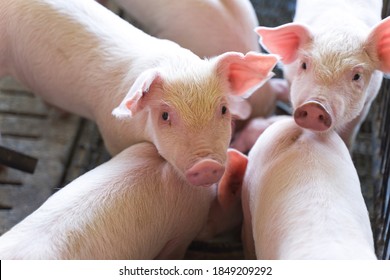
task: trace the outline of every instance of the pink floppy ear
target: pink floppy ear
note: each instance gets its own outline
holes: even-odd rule
[[[208,240],[217,235],[230,231],[234,228],[241,225],[242,219],[241,191],[248,161],[247,157],[235,149],[228,149],[228,159],[226,168],[223,176],[217,187],[217,196],[210,207],[208,220],[205,226],[196,239],[199,240]]]
[[[224,174],[219,183],[218,188],[218,201],[222,208],[226,209],[232,206],[235,202],[239,202],[241,197],[241,191],[244,178],[248,162],[248,157],[235,149],[229,148],[228,151],[228,162],[227,167]]]
[[[244,120],[248,119],[252,111],[252,108],[248,100],[240,96],[236,96],[230,95],[226,97],[228,102],[230,113],[238,119]]]
[[[161,76],[160,72],[156,69],[151,69],[145,71],[139,75],[130,89],[130,90],[118,107],[113,110],[112,114],[118,118],[125,117],[130,117],[132,116],[142,109],[140,102],[146,93],[148,93],[152,84],[158,82],[156,81],[161,81]]]
[[[305,25],[294,23],[289,23],[275,28],[261,27],[256,28],[255,31],[261,37],[260,42],[265,49],[271,53],[280,55],[283,63],[288,64],[292,63],[297,57],[297,52],[300,47],[308,42],[312,39],[312,35],[309,29]]]
[[[243,95],[249,92],[252,92],[258,88],[269,79],[273,76],[272,70],[278,61],[278,57],[274,55],[260,54],[261,53],[250,52],[245,55],[235,52],[228,52],[217,57],[217,72],[225,76],[230,88],[232,95]]]
[[[387,17],[374,27],[370,33],[367,40],[367,50],[370,56],[379,58],[379,65],[378,69],[386,73],[390,73],[390,17]]]

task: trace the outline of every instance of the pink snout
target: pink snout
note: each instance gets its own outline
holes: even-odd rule
[[[209,159],[203,159],[192,166],[185,174],[188,181],[192,184],[196,186],[200,186],[209,185],[216,183],[220,180],[225,171],[225,167],[216,161]]]
[[[312,100],[305,103],[296,109],[294,113],[294,117],[295,121],[299,126],[316,131],[325,131],[331,127],[332,122],[332,118],[330,114],[323,104],[317,101]]]

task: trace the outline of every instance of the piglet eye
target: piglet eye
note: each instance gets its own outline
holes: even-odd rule
[[[302,62],[301,67],[304,71],[305,70],[307,69],[307,65],[306,62]]]
[[[362,76],[358,73],[356,73],[353,77],[353,81],[358,81],[361,77]]]
[[[225,115],[227,112],[227,107],[226,106],[222,106],[221,111],[222,115]]]
[[[168,112],[163,112],[162,114],[162,118],[165,122],[166,121],[169,119],[169,116]]]

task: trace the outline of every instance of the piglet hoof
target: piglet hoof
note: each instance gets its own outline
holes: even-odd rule
[[[317,101],[312,100],[305,103],[296,109],[294,113],[294,118],[296,123],[303,128],[310,129],[314,131],[324,131],[328,130],[331,126],[332,122],[332,118],[330,114],[323,104]]]
[[[189,182],[193,185],[198,186],[208,186],[212,184],[217,183],[221,178],[225,171],[225,167],[216,161],[209,159],[204,159],[194,164],[186,173],[186,177]]]

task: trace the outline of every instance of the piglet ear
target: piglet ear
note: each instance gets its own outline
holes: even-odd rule
[[[230,113],[238,119],[245,120],[249,118],[252,111],[252,108],[248,100],[240,96],[235,96],[231,95],[227,97],[227,99]]]
[[[249,93],[251,93],[273,76],[272,70],[278,61],[278,57],[274,55],[260,54],[261,53],[250,52],[245,55],[235,52],[228,52],[217,57],[217,71],[226,77],[229,84],[232,95],[243,95]]]
[[[143,108],[141,102],[146,93],[148,93],[153,83],[161,82],[161,76],[160,72],[156,69],[151,69],[145,71],[139,75],[130,89],[128,93],[118,107],[113,110],[112,114],[119,118],[127,117],[131,117]]]
[[[204,228],[196,238],[198,240],[208,240],[217,235],[231,230],[235,227],[241,224],[242,220],[241,191],[248,160],[246,156],[234,149],[228,149],[228,153],[227,166],[223,175],[217,187],[217,196],[212,205],[209,211],[208,221]]]
[[[241,191],[244,178],[248,162],[248,158],[236,149],[228,148],[228,154],[227,167],[224,174],[219,183],[218,188],[218,201],[220,205],[223,209],[231,208],[231,205],[239,201],[241,197]]]
[[[305,25],[294,23],[290,23],[274,28],[262,27],[258,27],[254,30],[261,37],[260,40],[261,45],[268,51],[271,53],[280,55],[283,63],[288,64],[292,63],[297,57],[297,52],[300,47],[305,44],[312,40],[312,34],[309,29]]]
[[[379,60],[378,69],[386,73],[390,73],[390,17],[387,17],[380,22],[374,27],[370,33],[366,42],[367,46],[367,50],[370,57],[374,57]]]

